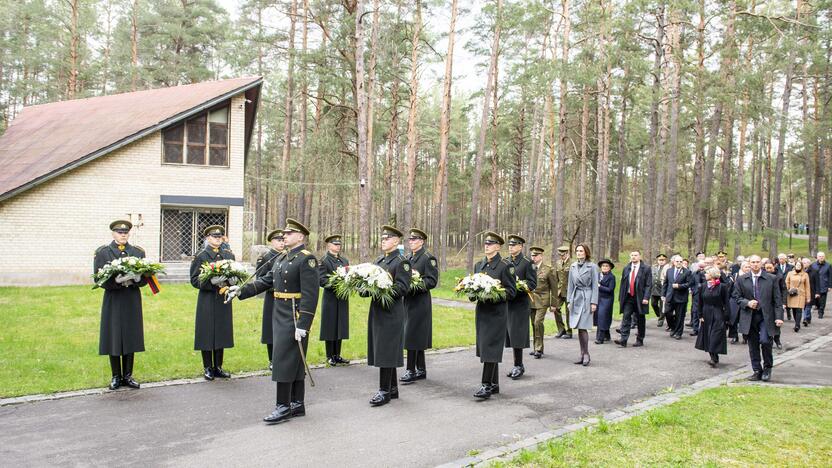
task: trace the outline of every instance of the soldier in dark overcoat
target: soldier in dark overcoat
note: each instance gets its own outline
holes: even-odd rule
[[[528,286],[529,292],[519,292],[508,302],[507,323],[507,331],[505,343],[505,348],[513,348],[514,366],[507,376],[515,380],[521,377],[525,372],[523,361],[523,349],[530,348],[530,328],[528,318],[531,311],[531,303],[530,292],[536,290],[537,284],[537,274],[530,260],[524,256],[523,249],[526,242],[524,238],[516,234],[508,235],[507,240],[510,256],[507,260],[512,263],[515,269],[516,280],[525,280]]]
[[[475,311],[476,343],[476,354],[483,364],[482,383],[480,389],[473,395],[477,398],[488,399],[491,395],[499,393],[498,364],[502,359],[507,326],[508,301],[516,296],[516,286],[515,267],[508,261],[502,258],[499,252],[501,247],[505,242],[503,238],[494,232],[489,231],[484,234],[484,248],[485,258],[476,264],[474,269],[474,273],[483,273],[499,281],[506,292],[506,300],[491,302],[477,301]]]
[[[408,242],[411,252],[408,256],[413,271],[417,271],[425,285],[425,290],[413,289],[409,291],[405,300],[406,309],[404,339],[404,346],[407,351],[406,371],[399,381],[405,383],[411,383],[426,378],[425,350],[432,347],[432,299],[430,291],[436,287],[439,279],[439,275],[437,259],[424,247],[428,237],[424,231],[416,228],[411,228],[408,237]]]
[[[272,378],[276,383],[276,405],[274,411],[263,419],[266,423],[274,424],[305,415],[305,357],[308,346],[308,333],[311,328],[318,302],[319,292],[318,260],[305,246],[305,240],[309,233],[308,227],[291,218],[287,218],[283,233],[286,253],[277,258],[271,270],[265,275],[245,285],[229,287],[228,297],[245,299],[266,291],[273,290],[274,305],[272,319],[274,352]]]
[[[266,239],[270,246],[269,250],[259,257],[256,263],[255,270],[257,277],[265,276],[272,268],[275,261],[279,256],[284,254],[284,241],[282,228],[272,231],[267,234]],[[273,355],[272,311],[274,304],[274,299],[271,291],[267,291],[264,297],[262,312],[261,343],[266,344],[269,362],[269,370],[273,369],[272,359]]]
[[[99,355],[109,355],[112,377],[109,388],[114,390],[124,385],[134,388],[139,388],[140,384],[134,380],[132,375],[134,359],[134,353],[144,351],[142,304],[140,288],[147,284],[147,278],[140,275],[127,275],[119,274],[110,278],[100,286],[104,291],[101,313],[99,348]],[[132,222],[118,219],[110,224],[113,240],[110,244],[103,245],[95,251],[93,273],[114,260],[127,257],[145,258],[145,252],[142,248],[128,243]]]
[[[193,287],[199,290],[196,307],[194,349],[201,351],[204,371],[203,377],[207,380],[214,380],[214,378],[229,378],[230,374],[222,368],[224,349],[234,347],[232,304],[224,302],[226,290],[234,280],[218,281],[219,277],[204,281],[199,280],[200,271],[203,264],[216,262],[222,260],[236,260],[232,251],[221,247],[226,229],[220,225],[212,225],[203,230],[207,243],[206,247],[195,256],[190,267],[190,281]]]
[[[329,235],[325,240],[327,252],[321,260],[319,266],[319,275],[320,285],[323,289],[321,310],[320,341],[325,342],[327,362],[331,367],[342,364],[349,364],[349,360],[344,359],[341,355],[342,340],[349,339],[349,299],[341,299],[337,297],[333,288],[328,286],[330,275],[340,267],[349,268],[349,260],[341,254],[342,244],[342,235]]]
[[[375,299],[371,300],[368,318],[368,365],[378,367],[380,371],[379,382],[379,390],[370,398],[371,406],[382,406],[399,397],[396,372],[396,368],[403,366],[403,340],[405,309],[404,298],[409,290],[412,276],[410,262],[397,250],[404,233],[392,226],[384,225],[381,231],[381,247],[383,254],[374,263],[386,270],[392,278],[392,290],[393,302],[388,307]]]

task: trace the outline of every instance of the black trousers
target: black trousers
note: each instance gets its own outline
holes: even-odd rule
[[[382,391],[389,392],[396,388],[397,388],[397,381],[398,383],[396,368],[379,368],[379,389]]]
[[[425,350],[413,350],[407,349],[406,369],[414,372],[418,369],[424,371],[426,370],[425,361]]]
[[[621,340],[626,342],[628,340],[633,323],[634,321],[637,326],[637,340],[643,341],[645,335],[646,321],[645,316],[639,312],[638,298],[631,296],[626,296],[624,302],[621,306],[621,310],[623,315],[623,319],[620,327],[621,335]]]
[[[743,336],[747,341],[752,368],[757,373],[762,372],[763,368],[768,369],[773,366],[773,362],[772,343],[774,338],[770,336],[767,343],[761,343],[760,326],[763,319],[759,312],[753,314],[751,326],[748,334]],[[761,363],[761,353],[762,355],[762,366]]]
[[[822,318],[824,314],[825,309],[827,300],[827,292],[822,292],[816,300],[816,304],[818,309],[818,316]]]
[[[113,377],[120,376],[127,376],[132,374],[134,359],[134,353],[130,353],[120,356],[109,356],[109,359],[111,367],[111,372]]]
[[[687,306],[686,301],[681,303],[669,303],[668,306],[669,312],[670,315],[672,310],[673,319],[673,323],[672,334],[677,335],[682,335],[684,331],[685,321]]]
[[[223,357],[223,349],[217,349],[219,350],[207,351],[201,351],[201,354],[203,363],[203,367],[218,367],[216,368],[222,367]]]
[[[303,402],[305,397],[305,384],[304,380],[299,380],[292,382],[277,382],[276,389],[276,405],[288,405],[292,402]]]
[[[336,356],[340,356],[342,340],[332,340],[330,341],[325,341],[326,353],[328,359]]]
[[[793,316],[794,322],[794,327],[799,330],[801,328],[801,324],[803,317],[803,308],[789,308]]]
[[[482,383],[486,385],[499,385],[499,370],[498,372],[499,363],[493,363],[487,362],[483,364]]]
[[[662,296],[651,296],[651,306],[654,313],[657,317],[661,318],[665,316],[665,312],[662,309]]]

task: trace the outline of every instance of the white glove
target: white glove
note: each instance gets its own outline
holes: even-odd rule
[[[138,273],[133,273],[130,278],[133,282],[137,283],[141,281],[142,277],[142,275]]]
[[[296,328],[295,331],[295,340],[300,342],[303,338],[307,336],[307,330]]]
[[[232,278],[228,278],[227,280],[230,285],[236,285],[238,281],[238,278],[236,277],[230,277]]]
[[[118,274],[115,279],[115,282],[119,284],[121,284],[130,279],[127,275],[123,274]]]
[[[211,284],[215,286],[219,285],[226,281],[228,279],[224,276],[215,276],[210,279]]]
[[[236,286],[230,286],[226,292],[227,299],[230,300],[234,298],[235,297],[239,296],[240,292],[240,287],[235,285]]]

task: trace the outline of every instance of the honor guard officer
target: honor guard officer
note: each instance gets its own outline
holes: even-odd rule
[[[553,311],[558,331],[556,338],[564,338],[568,339],[572,338],[573,334],[572,330],[569,326],[569,313],[566,299],[568,286],[568,275],[571,264],[570,253],[570,245],[564,244],[557,248],[559,257],[555,262],[553,266],[557,280],[557,288],[552,293]],[[562,312],[562,308],[567,309],[566,312]],[[564,316],[565,314],[566,320],[564,321]]]
[[[537,274],[534,270],[531,262],[524,255],[522,251],[526,240],[519,235],[514,234],[507,237],[510,256],[507,260],[511,262],[515,270],[516,280],[524,280],[528,286],[529,292],[519,292],[508,302],[507,323],[507,330],[505,348],[513,348],[514,366],[507,376],[515,380],[521,377],[525,372],[523,361],[523,349],[530,347],[529,324],[526,320],[530,316],[531,308],[530,292],[535,290],[537,286]]]
[[[506,293],[506,300],[495,302],[489,302],[477,301],[475,308],[476,353],[483,365],[482,384],[479,390],[473,394],[475,398],[488,399],[491,395],[499,393],[499,372],[498,365],[502,359],[507,327],[508,300],[514,298],[516,291],[516,279],[514,266],[509,261],[502,259],[499,252],[501,247],[505,242],[503,238],[494,232],[489,231],[484,234],[484,248],[485,258],[476,264],[474,269],[474,273],[483,273],[495,279],[499,280]]]
[[[403,366],[403,336],[405,312],[404,298],[410,288],[412,272],[410,262],[398,252],[398,245],[404,233],[392,226],[384,225],[381,230],[381,246],[383,253],[374,263],[384,269],[391,275],[393,282],[392,291],[393,301],[387,308],[379,301],[371,300],[368,319],[368,350],[367,359],[368,365],[380,368],[379,390],[370,400],[371,406],[380,406],[389,403],[391,399],[399,398],[396,372],[396,368]]]
[[[531,296],[531,308],[530,319],[533,331],[533,341],[534,347],[530,354],[539,360],[542,357],[544,348],[544,323],[545,315],[552,305],[552,296],[556,293],[557,285],[557,278],[553,268],[543,262],[543,253],[546,251],[541,247],[534,246],[530,248],[531,260],[537,275],[537,286],[534,290]]]
[[[349,364],[348,360],[344,359],[341,355],[342,340],[349,339],[349,304],[348,299],[341,299],[337,297],[333,288],[327,286],[330,275],[340,267],[348,268],[349,260],[340,254],[342,247],[342,235],[331,235],[325,238],[327,253],[320,261],[319,270],[320,285],[323,289],[321,310],[320,341],[325,342],[327,362],[331,367],[341,364]]]
[[[279,256],[284,254],[284,239],[282,230],[278,229],[268,233],[266,239],[270,244],[270,248],[266,253],[259,257],[256,263],[255,271],[258,277],[265,276],[272,268],[275,261]],[[269,361],[269,370],[273,369],[272,359],[273,355],[272,313],[274,302],[272,291],[267,291],[264,298],[262,313],[262,322],[261,343],[266,345]]]
[[[410,290],[405,300],[406,309],[404,339],[404,346],[407,351],[407,369],[400,381],[406,384],[426,378],[425,350],[432,347],[432,300],[430,290],[434,289],[438,283],[439,275],[436,258],[426,250],[424,245],[428,237],[424,231],[412,227],[409,232],[408,241],[411,252],[408,259],[414,272],[418,272],[423,280],[425,289],[421,290],[417,289]]]
[[[222,260],[235,260],[235,256],[230,250],[221,248],[226,229],[219,225],[212,225],[203,230],[208,245],[194,257],[190,267],[190,278],[192,286],[199,290],[196,308],[194,350],[201,350],[204,372],[203,376],[207,381],[216,378],[229,378],[230,374],[222,368],[224,349],[234,347],[232,305],[224,303],[224,294],[230,284],[219,277],[214,277],[207,281],[199,281],[199,275],[203,263],[211,263]]]
[[[104,291],[101,311],[99,355],[109,355],[112,377],[109,387],[112,391],[123,385],[133,388],[139,388],[140,384],[134,380],[132,375],[134,359],[134,353],[144,351],[142,306],[141,292],[139,288],[147,284],[147,279],[138,274],[120,274],[110,278],[100,286]],[[113,241],[109,244],[101,246],[95,251],[94,262],[94,273],[107,264],[119,258],[132,257],[145,258],[145,251],[141,248],[128,243],[132,222],[118,219],[110,224]]]
[[[304,383],[306,363],[305,356],[308,345],[308,332],[311,328],[318,302],[319,290],[318,262],[313,254],[305,248],[305,240],[310,232],[302,223],[288,217],[283,232],[287,252],[276,259],[272,269],[265,275],[241,287],[235,286],[229,288],[229,299],[237,296],[242,300],[273,289],[274,304],[272,321],[274,350],[272,380],[276,382],[276,406],[274,411],[263,420],[271,425],[305,415],[305,387]]]

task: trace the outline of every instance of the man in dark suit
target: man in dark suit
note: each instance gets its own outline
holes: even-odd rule
[[[692,278],[690,271],[682,266],[682,257],[679,255],[674,255],[672,259],[673,267],[668,269],[666,273],[664,292],[667,308],[668,324],[671,325],[671,336],[679,341],[684,331],[685,319],[689,294],[690,282]]]
[[[816,278],[814,294],[815,304],[818,310],[818,318],[823,318],[827,299],[827,294],[832,285],[832,268],[826,261],[825,252],[817,252],[816,257],[817,261],[812,264],[811,268],[816,274]]]
[[[742,333],[747,341],[753,373],[749,380],[756,381],[769,381],[771,374],[771,369],[773,365],[772,342],[776,332],[776,328],[783,324],[782,298],[780,288],[774,276],[762,270],[761,258],[755,254],[748,258],[751,269],[749,273],[738,278],[732,294],[740,309],[740,313],[738,331]]]
[[[636,320],[638,333],[634,347],[643,346],[645,334],[646,321],[645,316],[649,310],[649,301],[652,288],[652,276],[651,267],[641,262],[640,251],[632,251],[630,255],[630,262],[624,268],[621,279],[621,286],[619,296],[620,308],[622,312],[623,318],[620,328],[620,339],[613,341],[620,346],[626,347],[633,321]]]

